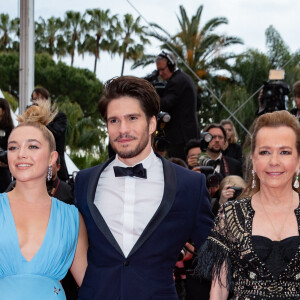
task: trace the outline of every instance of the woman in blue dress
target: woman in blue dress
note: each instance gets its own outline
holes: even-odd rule
[[[86,255],[87,249],[87,234],[83,220],[75,206],[69,205],[49,196],[46,187],[46,176],[51,177],[51,166],[56,159],[58,154],[55,150],[55,141],[53,135],[45,126],[55,117],[55,112],[51,111],[48,103],[39,103],[25,110],[22,116],[18,117],[19,124],[11,133],[8,140],[8,162],[10,170],[16,181],[16,186],[11,192],[0,194],[0,298],[12,300],[18,299],[29,300],[66,300],[65,294],[60,282],[66,274],[69,268],[80,287],[87,265]]]

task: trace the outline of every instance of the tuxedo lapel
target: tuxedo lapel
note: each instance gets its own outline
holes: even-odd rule
[[[148,239],[153,232],[166,216],[170,210],[174,202],[176,193],[176,174],[174,169],[171,163],[165,159],[158,156],[162,159],[164,176],[164,188],[163,197],[160,205],[148,224],[147,225],[136,243],[132,249],[128,256],[132,255],[133,253],[137,251],[139,247],[141,247],[144,242]]]
[[[124,255],[119,245],[115,239],[106,223],[98,209],[95,205],[94,203],[96,190],[98,182],[99,179],[102,172],[107,166],[114,158],[113,156],[111,159],[99,166],[95,168],[94,169],[90,175],[87,194],[87,202],[89,209],[94,221],[96,224],[98,228],[107,239],[118,252],[123,256],[125,256]]]

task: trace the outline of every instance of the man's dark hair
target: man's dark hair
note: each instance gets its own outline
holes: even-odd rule
[[[48,90],[42,87],[38,87],[34,89],[31,95],[31,100],[33,97],[34,92],[36,95],[40,96],[45,99],[47,100],[50,99],[50,94]]]
[[[186,157],[187,157],[189,150],[193,148],[197,148],[196,147],[201,149],[201,141],[198,139],[191,139],[186,143],[185,148],[185,153]]]
[[[213,123],[207,126],[203,129],[203,132],[209,132],[210,129],[217,128],[221,130],[224,136],[224,139],[226,139],[226,132],[223,126],[219,124]]]
[[[102,117],[106,120],[107,118],[107,109],[108,105],[112,100],[117,99],[123,97],[131,97],[136,99],[139,101],[141,108],[145,114],[148,120],[152,117],[157,116],[160,110],[160,100],[158,95],[153,85],[144,79],[132,76],[122,76],[120,77],[116,77],[109,80],[105,83],[102,96],[98,104],[98,109]]]
[[[294,97],[300,97],[300,81],[298,81],[294,83],[293,87],[293,91]]]

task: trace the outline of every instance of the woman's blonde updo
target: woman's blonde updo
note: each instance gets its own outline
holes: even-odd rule
[[[19,127],[25,126],[29,126],[37,128],[41,131],[44,137],[49,143],[50,152],[55,151],[56,149],[56,145],[54,137],[52,133],[46,126],[48,124],[54,119],[58,111],[54,108],[51,108],[51,104],[50,101],[38,100],[32,105],[27,109],[26,109],[22,115],[17,115],[17,120],[19,123],[15,129]]]

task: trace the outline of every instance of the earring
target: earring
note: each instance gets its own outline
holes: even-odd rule
[[[253,190],[256,186],[255,177],[255,172],[252,168],[252,188]]]
[[[296,178],[293,185],[294,188],[297,189],[299,188],[299,169],[296,175]]]
[[[52,165],[50,165],[48,169],[47,178],[48,181],[50,181],[52,177]]]

